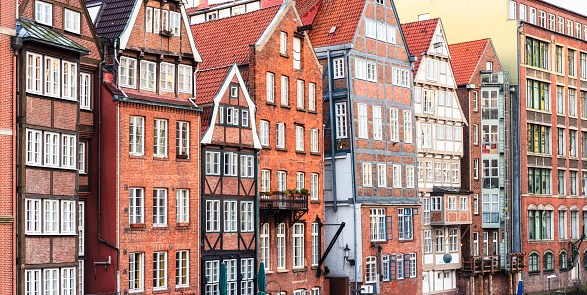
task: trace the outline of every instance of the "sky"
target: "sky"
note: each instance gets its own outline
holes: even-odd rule
[[[575,11],[586,16],[587,16],[587,1],[583,0],[543,0],[545,1],[564,8]]]

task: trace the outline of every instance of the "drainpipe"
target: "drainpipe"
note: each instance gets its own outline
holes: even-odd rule
[[[98,185],[98,191],[97,196],[98,208],[97,235],[98,241],[112,248],[117,251],[116,270],[117,275],[119,270],[119,266],[120,250],[116,246],[105,240],[101,238],[101,171],[101,158],[102,150],[101,146],[102,130],[101,131],[102,121],[101,92],[103,81],[103,75],[102,66],[104,65],[108,47],[105,43],[103,46],[103,54],[102,61],[99,63],[98,68],[99,83],[98,88],[98,98],[101,103],[97,103],[98,117]],[[94,262],[94,266],[97,264],[102,264],[107,265],[111,264],[111,258],[109,257],[109,262]],[[116,279],[117,291],[119,287],[119,281],[120,280]]]
[[[329,48],[327,51],[327,62],[329,70],[328,71],[328,84],[329,88],[328,95],[330,107],[330,123],[331,145],[331,156],[332,182],[332,190],[334,206],[333,208],[336,213],[337,211],[337,197],[335,164],[336,150],[336,129],[333,127],[335,123],[334,119],[335,105],[332,98],[333,85],[333,81],[331,73],[333,68],[331,65],[331,52]]]
[[[12,228],[13,233],[12,236],[12,240],[13,248],[12,246],[13,272],[12,280],[13,294],[18,294],[17,281],[17,275],[18,271],[17,264],[18,249],[17,234],[18,228],[16,215],[18,217],[17,210],[17,159],[18,156],[17,151],[17,137],[18,127],[16,119],[17,107],[17,79],[19,78],[18,63],[19,55],[18,57],[18,51],[14,51],[13,60],[13,69],[15,69],[13,73],[13,81],[12,86],[13,90],[12,99],[13,106],[12,123],[12,197],[12,215],[14,218]],[[18,15],[18,4],[16,10]]]

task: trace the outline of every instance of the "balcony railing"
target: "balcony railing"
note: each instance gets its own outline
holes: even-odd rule
[[[471,274],[492,273],[500,270],[500,256],[475,256],[473,257],[463,257],[463,271]]]
[[[262,192],[260,196],[259,206],[261,210],[308,210],[308,195],[300,194],[286,194],[283,192],[277,192],[269,194]]]
[[[521,272],[525,266],[525,253],[512,253],[511,256],[511,268],[512,272]]]

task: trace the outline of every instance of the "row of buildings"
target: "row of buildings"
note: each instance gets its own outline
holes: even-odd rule
[[[572,288],[586,279],[587,251],[581,244],[587,223],[587,173],[582,162],[587,156],[587,59],[587,17],[539,0],[493,2],[454,0],[449,4],[437,1],[342,0],[249,0],[195,3],[178,1],[139,0],[24,0],[0,5],[0,67],[4,73],[0,98],[0,215],[2,294],[94,294],[165,293],[220,294],[222,275],[226,275],[227,294],[256,294],[259,266],[265,267],[268,293],[281,295],[364,294],[513,294],[522,280],[526,292],[544,291],[546,277],[553,274],[556,288]]]

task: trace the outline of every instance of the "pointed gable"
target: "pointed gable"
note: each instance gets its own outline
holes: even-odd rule
[[[449,45],[449,49],[451,53],[451,62],[455,78],[457,85],[463,85],[469,83],[487,47],[491,43],[489,39],[478,40]]]
[[[247,13],[193,25],[191,27],[195,42],[203,60],[199,66],[200,70],[215,68],[228,65],[235,63],[238,65],[248,64],[249,54],[249,45],[254,44],[259,40],[276,16],[282,5],[276,5],[270,7]]]
[[[416,75],[422,59],[422,54],[428,51],[431,45],[433,37],[438,27],[439,19],[437,18],[428,20],[402,24],[402,29],[410,54],[414,56],[418,57],[414,65],[414,75]]]

